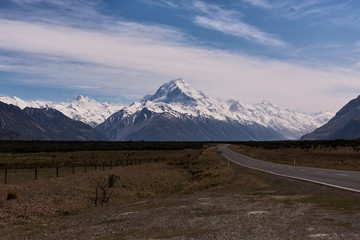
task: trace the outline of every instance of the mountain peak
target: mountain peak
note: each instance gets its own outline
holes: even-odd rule
[[[244,106],[238,101],[235,101],[230,105],[229,110],[231,112],[241,112],[245,110],[246,110]]]
[[[165,103],[180,103],[184,105],[197,105],[197,100],[199,100],[207,97],[205,94],[192,88],[181,78],[173,80],[169,82],[164,84],[158,89],[154,95],[150,95],[143,98],[143,101],[164,102]]]
[[[263,100],[261,103],[262,105],[273,106],[273,104],[268,100]]]
[[[77,97],[73,99],[80,102],[88,101],[91,100],[89,98],[85,96],[80,95]]]

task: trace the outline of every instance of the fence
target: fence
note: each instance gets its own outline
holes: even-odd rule
[[[93,171],[100,170],[104,171],[106,170],[110,170],[115,167],[123,167],[147,163],[160,161],[158,157],[153,159],[148,158],[146,159],[131,159],[111,161],[84,161],[81,163],[77,162],[72,164],[66,163],[51,166],[47,165],[27,165],[21,168],[17,164],[16,167],[10,165],[6,166],[2,166],[0,173],[0,179],[0,183],[8,184],[9,183],[14,184],[23,182],[31,180],[35,180],[41,178],[62,177],[67,176],[78,173],[87,173]],[[1,177],[2,173],[4,177]]]

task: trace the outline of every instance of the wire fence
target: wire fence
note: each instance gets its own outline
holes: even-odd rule
[[[88,173],[92,171],[101,171],[110,170],[115,167],[124,167],[141,164],[160,161],[162,159],[156,158],[148,158],[146,159],[131,159],[111,161],[87,161],[72,163],[59,163],[58,165],[44,164],[31,164],[21,167],[18,165],[14,166],[10,165],[1,167],[0,176],[0,183],[7,184],[15,184],[25,182],[31,180],[36,180],[41,178],[63,177],[71,175],[78,173]]]

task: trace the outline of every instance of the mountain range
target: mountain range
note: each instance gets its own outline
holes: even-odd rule
[[[93,127],[94,127],[103,122],[110,116],[124,107],[123,105],[115,104],[110,104],[106,102],[100,103],[94,100],[87,97],[82,96],[78,96],[70,101],[66,102],[55,103],[50,101],[25,101],[19,98],[15,97],[0,97],[0,101],[8,104],[12,104],[22,109],[27,107],[34,108],[50,108],[55,109],[61,112],[68,117],[74,120],[81,121]]]
[[[0,102],[0,139],[3,140],[73,140],[81,141],[88,140],[106,140],[106,138],[96,131],[90,126],[80,121],[76,121],[69,118],[57,110],[49,108],[31,108],[27,107],[23,109],[13,105]]]
[[[241,103],[235,100],[222,101],[213,99],[202,92],[191,88],[183,79],[176,79],[162,85],[154,94],[145,96],[142,100],[125,107],[121,105],[106,103],[100,103],[87,97],[80,96],[68,102],[56,103],[48,101],[24,101],[16,97],[0,97],[1,102],[17,106],[23,111],[27,108],[47,110],[54,109],[72,120],[81,121],[95,128],[97,132],[105,136],[109,140],[132,140],[199,141],[262,140],[297,139],[326,123],[334,114],[330,111],[312,114],[292,111],[266,101],[253,105]],[[9,131],[9,137],[16,138],[18,131],[0,126],[1,131]]]
[[[214,141],[221,140],[269,140],[296,139],[322,125],[334,115],[330,112],[326,112],[314,114],[304,113],[299,113],[274,105],[267,101],[254,105],[246,105],[234,100],[226,101],[218,101],[211,98],[202,92],[191,88],[183,79],[176,79],[164,84],[152,95],[147,95],[140,101],[122,109],[110,117],[103,123],[95,128],[111,140],[189,140],[193,141],[204,140]]]

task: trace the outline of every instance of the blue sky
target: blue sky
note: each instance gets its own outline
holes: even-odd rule
[[[97,100],[128,104],[154,92],[163,83],[181,77],[196,89],[201,90],[213,98],[235,99],[245,103],[255,103],[266,100],[290,109],[309,112],[328,110],[337,110],[360,93],[360,0],[290,0],[183,0],[179,1],[155,0],[0,0],[0,96],[15,96],[25,99],[64,101],[80,95],[86,95]]]

